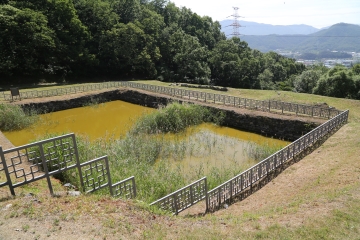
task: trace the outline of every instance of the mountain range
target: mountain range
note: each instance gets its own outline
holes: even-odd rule
[[[240,34],[240,39],[246,41],[249,45],[249,47],[265,52],[271,51],[279,49],[291,51],[308,52],[331,51],[360,52],[360,25],[343,23],[339,23],[327,28],[319,29],[306,25],[297,25],[279,26],[266,24],[254,25],[252,34],[246,34],[245,29],[242,32],[243,27],[239,29]],[[222,29],[229,38],[233,30],[231,26],[229,27],[222,27]],[[226,24],[223,20],[221,23]]]
[[[320,30],[314,27],[307,25],[303,24],[297,25],[275,25],[259,23],[246,21],[237,21],[241,26],[239,29],[240,34],[245,35],[265,35],[276,34],[280,35],[289,34],[309,34],[314,33]],[[234,27],[230,26],[235,22],[232,20],[224,20],[220,22],[222,29],[226,36],[231,36]]]

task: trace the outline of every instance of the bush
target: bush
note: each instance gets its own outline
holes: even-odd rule
[[[38,120],[38,116],[36,112],[37,111],[32,110],[25,112],[20,106],[11,104],[0,104],[0,130],[5,131],[21,130],[22,129],[28,127],[34,123]]]
[[[172,103],[163,108],[162,108],[157,111],[141,117],[136,123],[131,131],[133,133],[166,133],[170,132],[173,133],[177,133],[182,131],[186,129],[187,127],[197,125],[203,122],[213,122],[219,125],[224,117],[224,113],[220,111],[216,113],[205,107],[197,105],[192,104],[188,104]]]

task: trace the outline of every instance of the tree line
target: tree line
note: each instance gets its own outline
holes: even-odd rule
[[[51,79],[71,81],[79,79],[97,78],[128,79],[158,79],[162,81],[204,84],[241,88],[295,90],[295,79],[306,70],[305,65],[273,52],[264,53],[250,48],[246,42],[236,37],[229,39],[222,33],[220,23],[207,16],[200,16],[185,7],[178,7],[173,3],[166,0],[14,0],[0,0],[0,81],[8,83],[12,81],[32,82],[41,79]]]
[[[163,0],[27,0],[8,1],[1,0],[0,15],[1,30],[0,28],[0,74],[6,77],[32,77],[53,76],[63,78],[89,77],[98,76],[104,77],[155,78],[165,81],[178,81],[194,83],[209,83],[226,86],[257,88],[261,86],[258,75],[272,73],[274,82],[283,81],[290,75],[301,73],[304,66],[274,53],[265,54],[249,48],[247,43],[237,38],[229,39],[222,33],[220,24],[207,16],[200,16],[185,7],[179,8],[173,3]]]

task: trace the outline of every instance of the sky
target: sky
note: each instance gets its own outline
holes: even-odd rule
[[[245,0],[184,0],[169,0],[177,6],[190,8],[194,12],[201,16],[205,15],[210,16],[214,20],[220,21],[228,19],[233,19],[234,11],[233,7],[238,7],[238,15],[242,17],[237,19],[239,20],[278,25],[306,24],[318,28],[327,27],[341,22],[345,23],[360,24],[360,0]]]

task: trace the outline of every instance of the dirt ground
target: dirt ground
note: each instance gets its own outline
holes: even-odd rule
[[[240,225],[243,232],[254,231],[277,224],[291,228],[295,228],[308,223],[312,219],[322,216],[326,218],[334,209],[344,208],[345,202],[344,198],[351,197],[360,199],[359,173],[360,169],[359,161],[354,163],[353,158],[360,155],[360,149],[347,151],[360,142],[349,145],[342,145],[341,149],[335,147],[337,143],[344,142],[352,135],[356,134],[353,125],[347,124],[338,131],[320,147],[300,161],[290,166],[274,179],[258,191],[241,201],[236,202],[225,209],[203,216],[204,210],[204,204],[199,204],[182,213],[177,217],[162,215],[157,215],[143,209],[131,201],[117,200],[101,197],[90,197],[82,196],[76,199],[69,196],[52,197],[46,192],[41,192],[34,195],[25,193],[13,198],[8,195],[6,187],[0,188],[0,234],[0,239],[156,239],[180,239],[187,238],[200,239],[203,231],[216,231],[226,238],[235,239]],[[30,102],[62,100],[86,94],[94,94],[94,92],[55,97],[23,100],[15,103],[20,104]],[[300,119],[295,116],[291,116],[234,108],[230,108],[243,113],[269,115],[276,117]],[[0,145],[5,149],[11,147],[11,143],[0,133]],[[244,221],[244,213],[256,212],[256,216],[248,217],[251,221]],[[342,190],[348,185],[348,194],[342,195],[336,195],[335,193]],[[32,184],[31,189],[43,186],[43,182],[39,181]],[[340,162],[339,157],[344,154],[348,155],[344,161]],[[311,119],[322,123],[325,120]],[[331,199],[328,194],[335,194]],[[309,121],[308,117],[303,121]],[[309,192],[310,187],[313,191]]]

